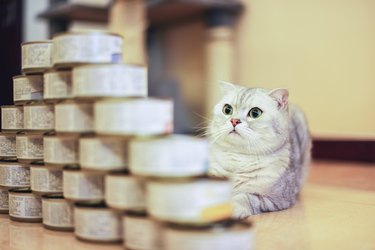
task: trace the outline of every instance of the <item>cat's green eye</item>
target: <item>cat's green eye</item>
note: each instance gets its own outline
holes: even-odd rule
[[[248,116],[254,119],[258,118],[262,115],[263,111],[257,107],[253,107],[255,108],[251,108],[248,114]]]
[[[231,105],[227,104],[225,104],[223,108],[223,110],[222,110],[225,115],[231,115],[233,112],[233,107]]]

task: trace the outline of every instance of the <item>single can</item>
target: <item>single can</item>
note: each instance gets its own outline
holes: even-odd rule
[[[252,226],[252,223],[247,221],[235,221],[229,220],[224,222],[212,223],[211,225],[203,226],[172,224],[167,225],[163,231],[163,235],[164,249],[169,250],[173,250],[177,249],[182,250],[226,250],[230,249],[243,250],[247,250],[254,249],[254,238]]]
[[[8,189],[1,187],[0,188],[0,214],[8,214],[9,212],[9,204]]]
[[[54,70],[50,70],[50,71],[45,72],[43,76],[44,80],[44,86],[43,99],[48,102],[55,101],[72,98],[72,78],[71,71],[69,70],[64,70],[58,71]]]
[[[57,193],[62,192],[62,169],[55,168],[50,166],[46,166],[43,162],[39,162],[30,164],[30,172],[31,190],[35,193],[40,194]]]
[[[14,133],[7,134],[5,133],[0,133],[0,159],[4,160],[9,159],[15,159],[16,157],[16,134]]]
[[[165,134],[169,134],[173,132],[173,104],[172,100],[151,98],[141,98],[137,99],[112,99],[102,100],[95,103],[94,107],[95,119],[94,117],[95,132],[99,134],[110,135],[137,136],[147,136]]]
[[[81,137],[79,140],[79,163],[82,169],[86,169],[106,171],[115,170],[121,170],[127,168],[127,145],[128,145],[127,141],[122,138],[116,137]]]
[[[26,222],[42,222],[42,210],[41,197],[38,196],[32,193],[31,189],[27,188],[19,188],[15,189],[9,189],[9,211],[10,219],[15,221]]]
[[[107,205],[112,208],[121,210],[134,211],[141,211],[145,210],[145,184],[143,180],[125,173],[113,173],[105,176],[105,200]]]
[[[70,166],[66,166],[63,170],[63,193],[65,198],[70,200],[77,201],[100,201],[104,199],[104,175],[100,173],[92,172],[85,172],[81,171],[78,167]]]
[[[122,64],[101,64],[99,65],[86,65],[75,67],[73,70],[73,96],[77,98],[87,98],[110,97],[143,97],[147,96],[148,85],[147,74],[147,69],[144,67]]]
[[[17,106],[7,105],[5,106],[1,106],[1,120],[2,130],[3,132],[8,131],[18,131],[23,129],[24,125],[23,112],[23,107],[21,106]]]
[[[46,135],[43,137],[44,151],[44,162],[53,165],[59,165],[61,166],[78,164],[78,136],[72,135]]]
[[[150,138],[137,138],[130,141],[129,150],[129,166],[132,173],[138,175],[144,176],[165,177],[179,177],[200,176],[206,173],[208,165],[208,144],[207,140],[190,136],[182,135],[171,135],[173,136]]]
[[[65,101],[67,102],[56,104],[55,107],[55,129],[57,132],[70,133],[88,133],[93,132],[94,128],[93,119],[93,103],[82,103],[70,101]]]
[[[102,203],[87,203],[76,203],[74,209],[74,214],[75,234],[77,238],[83,240],[87,241],[100,242],[122,242],[122,230],[121,215],[117,212],[108,208]]]
[[[17,163],[19,162],[0,162],[0,186],[3,187],[8,188],[25,187],[29,187],[30,185],[30,168],[28,165]]]
[[[189,223],[193,224],[200,223],[208,223],[231,218],[232,212],[231,199],[232,185],[228,179],[200,177],[202,178],[192,178],[180,179],[176,178],[166,179],[156,179],[148,181],[146,185],[147,201],[147,210],[151,216],[163,221],[182,223]]]
[[[162,224],[150,218],[144,213],[131,213],[127,212],[123,219],[123,233],[124,245],[127,249],[138,250],[162,250],[162,232],[163,228]]]
[[[42,100],[43,98],[43,75],[22,75],[18,76],[14,76],[13,79],[13,97],[14,103],[19,104],[24,104],[31,101],[35,101]]]
[[[22,46],[22,71],[27,74],[36,73],[42,73],[52,67],[52,57],[51,59],[52,51],[52,43],[51,39],[46,41],[35,41],[22,43],[21,48]]]
[[[54,129],[54,124],[55,120],[54,115],[54,109],[53,105],[49,104],[40,103],[36,103],[34,104],[30,104],[24,105],[24,128],[25,130],[34,131],[49,131]]]
[[[43,135],[41,134],[25,133],[18,133],[16,136],[16,154],[17,158],[20,162],[29,163],[34,161],[38,161],[43,160]]]
[[[84,32],[78,33],[65,33],[57,35],[53,37],[53,65],[57,68],[67,68],[81,64],[94,63],[112,63],[121,61],[122,44],[123,40],[121,36],[114,34],[103,32]]]
[[[48,194],[42,196],[42,204],[43,224],[45,228],[53,230],[62,231],[74,231],[73,205],[66,200],[64,198],[62,194]]]

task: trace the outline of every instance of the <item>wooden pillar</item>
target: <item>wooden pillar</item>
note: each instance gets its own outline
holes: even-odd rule
[[[118,34],[122,35],[124,39],[124,43],[122,53],[123,61],[124,63],[140,65],[147,65],[146,53],[145,48],[145,32],[147,27],[146,10],[146,5],[144,0],[115,0],[112,5],[110,10],[109,25],[109,30]]]

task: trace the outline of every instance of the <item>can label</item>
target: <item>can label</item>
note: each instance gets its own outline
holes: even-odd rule
[[[24,129],[35,130],[47,130],[54,129],[54,109],[53,105],[40,105],[36,106],[24,106]]]
[[[44,99],[64,99],[71,98],[72,96],[72,81],[71,72],[69,71],[59,71],[55,72],[48,72],[44,74]]]
[[[50,200],[46,199],[42,199],[42,204],[43,224],[54,227],[60,227],[65,228],[70,227],[74,227],[73,212],[73,206],[63,199],[59,200],[54,199]]]
[[[43,159],[43,136],[30,136],[27,135],[23,136],[16,136],[16,152],[17,158],[22,159],[29,159],[36,160]]]
[[[9,130],[19,130],[23,129],[24,125],[23,112],[23,108],[21,107],[2,107],[1,110],[1,115],[2,129]]]
[[[42,218],[42,211],[41,198],[32,194],[19,194],[9,193],[9,201],[10,205],[9,210],[9,215],[13,217],[22,218]]]
[[[9,165],[4,164],[0,165],[0,185],[10,187],[26,187],[30,186],[30,169],[28,166],[20,165]]]
[[[130,249],[146,249],[157,250],[162,249],[162,227],[156,222],[146,217],[145,218],[139,217],[141,218],[135,217],[125,216],[123,222],[124,234],[124,238],[125,246]]]
[[[103,210],[87,209],[74,208],[75,230],[75,234],[79,237],[89,240],[101,241],[115,241],[122,239],[121,216],[115,212],[108,209]]]
[[[104,195],[104,178],[102,175],[94,174],[90,174],[84,173],[77,171],[63,171],[63,189],[64,197],[71,199],[81,200],[94,199],[103,199]]]
[[[0,135],[0,157],[15,157],[16,155],[16,136],[14,135]]]
[[[36,76],[32,76],[18,77],[13,79],[13,89],[14,87],[13,98],[14,102],[21,101],[42,100],[43,98],[43,77],[40,75],[34,75]]]
[[[62,170],[54,169],[50,169],[42,167],[31,167],[31,188],[33,191],[42,192],[62,192]]]
[[[56,118],[56,131],[65,132],[89,132],[93,131],[94,126],[93,125],[93,108],[92,104],[86,103],[88,104],[58,104],[55,106]]]
[[[50,68],[52,65],[51,51],[52,49],[52,42],[50,43],[40,43],[26,44],[22,45],[22,68],[23,70],[27,69],[38,68]]]
[[[46,163],[61,164],[73,164],[78,163],[78,138],[74,137],[44,137],[43,141],[44,147],[44,160]]]
[[[9,203],[8,190],[1,188],[0,189],[0,211],[7,211],[9,208]]]

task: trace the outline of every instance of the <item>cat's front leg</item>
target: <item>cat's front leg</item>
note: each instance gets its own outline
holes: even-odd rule
[[[253,214],[249,202],[249,198],[247,193],[241,193],[232,197],[233,212],[232,215],[233,218],[242,219],[244,219],[248,217]]]

